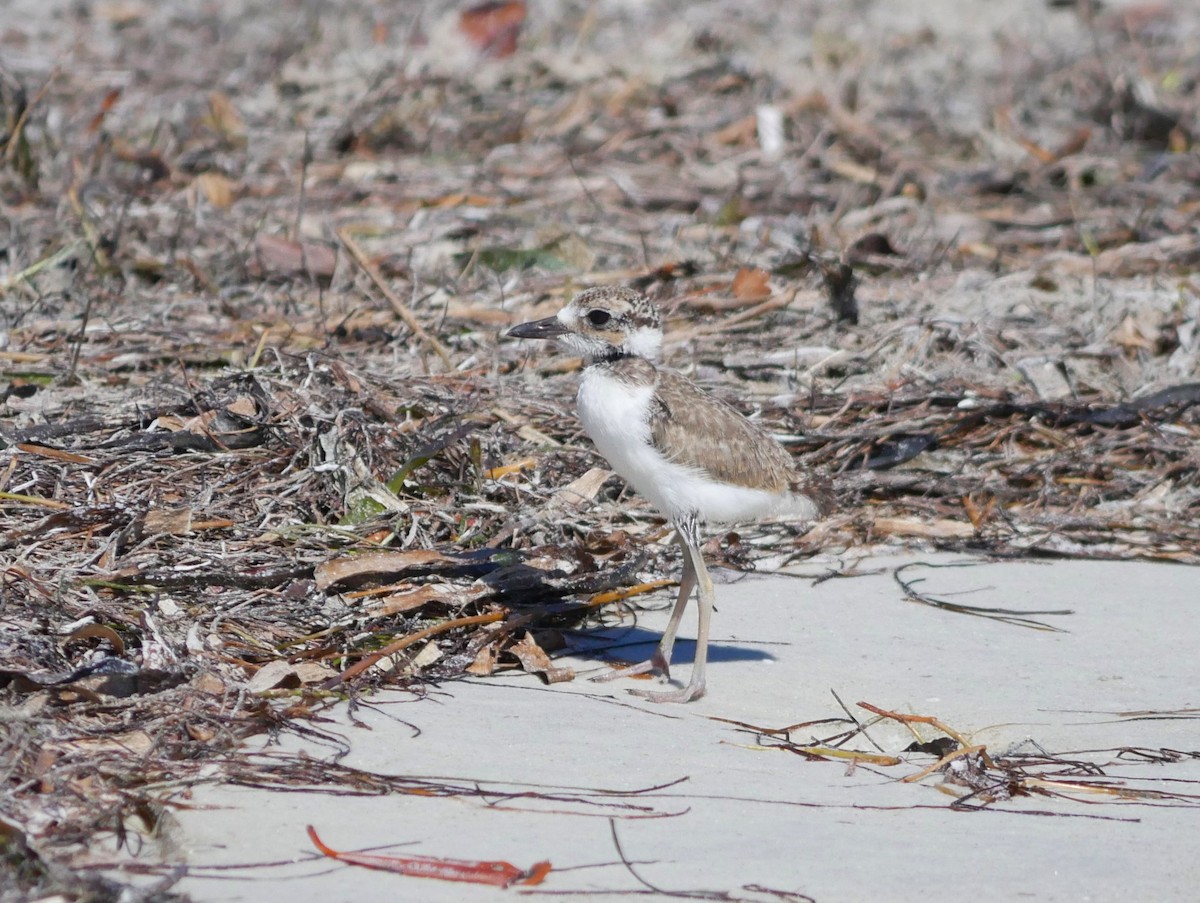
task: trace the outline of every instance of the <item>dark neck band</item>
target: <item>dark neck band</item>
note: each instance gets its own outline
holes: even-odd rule
[[[622,359],[633,357],[631,353],[621,348],[611,346],[593,360],[597,363],[612,363]]]

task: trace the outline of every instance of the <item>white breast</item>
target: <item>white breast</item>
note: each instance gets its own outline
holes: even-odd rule
[[[703,520],[725,522],[756,519],[785,511],[792,497],[761,490],[716,482],[699,470],[670,461],[652,446],[648,419],[653,387],[632,385],[616,378],[603,368],[592,367],[585,369],[577,397],[578,413],[585,429],[612,468],[672,520],[695,509]]]

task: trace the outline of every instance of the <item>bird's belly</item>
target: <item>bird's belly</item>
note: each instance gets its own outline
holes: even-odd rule
[[[648,415],[653,389],[650,385],[641,386],[629,385],[603,374],[586,372],[578,390],[577,406],[580,419],[588,435],[612,468],[657,505],[662,506],[662,499],[655,490],[655,451],[651,445]]]
[[[580,385],[577,401],[579,415],[585,429],[610,466],[641,494],[670,518],[675,519],[693,511],[697,512],[702,520],[724,522],[755,519],[775,513],[787,500],[786,495],[715,481],[698,469],[668,460],[652,445],[648,418],[653,386],[628,385],[602,373],[586,373]]]

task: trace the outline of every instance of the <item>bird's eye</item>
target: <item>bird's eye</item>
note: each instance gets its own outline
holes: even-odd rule
[[[597,327],[603,326],[609,322],[611,318],[611,314],[605,310],[599,309],[592,309],[585,317],[591,325]]]

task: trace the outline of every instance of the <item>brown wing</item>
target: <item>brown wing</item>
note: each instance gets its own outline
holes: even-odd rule
[[[686,378],[670,370],[658,369],[657,403],[650,412],[651,438],[657,448],[671,460],[698,468],[718,480],[737,485],[779,491],[790,489],[799,479],[791,456],[776,440],[729,405],[707,394]]]

